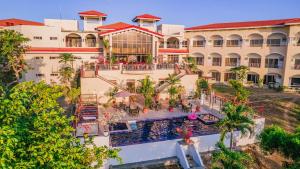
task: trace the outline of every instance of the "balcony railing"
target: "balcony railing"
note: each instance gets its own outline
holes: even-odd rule
[[[300,70],[300,64],[298,65],[294,65],[293,69],[294,68],[296,70]]]
[[[162,64],[158,64],[157,63],[156,68],[160,70],[169,69],[174,69],[175,68],[175,64],[163,63]]]
[[[167,48],[179,48],[179,44],[167,44]]]
[[[124,64],[122,67],[123,70],[130,71],[147,71],[154,70],[154,65],[152,64]]]
[[[214,40],[213,42],[213,46],[216,47],[222,47],[223,45],[223,40]]]
[[[266,64],[265,67],[268,68],[280,68],[282,67],[277,64]]]
[[[253,67],[258,68],[260,67],[260,63],[249,63],[249,67]]]
[[[99,64],[97,65],[98,67],[97,66],[98,70],[120,70],[120,65],[118,64],[111,64],[113,65],[107,64]]]
[[[221,66],[221,62],[212,62],[212,66]]]
[[[228,62],[224,65],[227,66],[235,67],[240,65],[239,64],[238,62]]]

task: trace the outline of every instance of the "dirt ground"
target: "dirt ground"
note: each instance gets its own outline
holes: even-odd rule
[[[295,130],[297,126],[300,126],[300,94],[296,93],[291,93],[277,92],[273,90],[269,89],[249,88],[250,93],[249,101],[258,114],[259,115],[265,117],[266,120],[265,127],[272,125],[277,125],[283,128],[287,131],[291,132]],[[275,169],[281,168],[283,161],[287,161],[283,157],[278,154],[266,154],[261,151],[258,145],[250,145],[252,146],[243,147],[243,151],[249,153],[253,158],[255,162],[254,169]],[[224,86],[220,87],[215,88],[216,93],[227,96],[232,94],[233,92],[231,88]],[[209,162],[210,160],[210,154],[203,154],[204,161]],[[206,166],[209,166],[208,162]]]

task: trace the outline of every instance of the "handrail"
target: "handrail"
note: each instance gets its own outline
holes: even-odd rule
[[[204,169],[204,165],[201,157],[196,148],[194,144],[190,144],[188,148],[189,154],[192,158],[196,164],[197,165],[196,167],[202,168]]]
[[[186,155],[181,145],[177,142],[176,145],[176,155],[179,160],[180,165],[185,169],[189,169],[190,167],[188,161],[186,157]]]

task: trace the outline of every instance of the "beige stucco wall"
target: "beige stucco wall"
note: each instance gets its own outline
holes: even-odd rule
[[[229,54],[234,53],[238,54],[241,58],[240,63],[242,65],[248,66],[249,54],[255,53],[261,56],[261,68],[250,68],[250,72],[254,72],[258,74],[262,79],[266,74],[270,73],[280,74],[284,83],[282,84],[286,86],[290,85],[288,79],[293,74],[297,74],[298,70],[291,70],[291,57],[300,52],[300,46],[295,46],[290,43],[294,43],[292,38],[298,32],[300,32],[300,25],[296,26],[286,27],[278,28],[263,28],[222,30],[211,30],[193,31],[189,31],[185,33],[186,38],[190,40],[189,49],[191,56],[195,53],[201,53],[204,57],[204,65],[199,67],[203,72],[205,76],[210,76],[210,71],[217,71],[221,72],[221,82],[225,81],[224,80],[224,73],[228,71],[232,67],[225,66],[225,59]],[[267,47],[266,41],[269,36],[275,33],[281,33],[286,35],[289,42],[288,45],[281,46],[275,47]],[[265,68],[265,58],[271,54],[279,54],[284,56],[284,63],[283,68]],[[226,41],[230,38],[229,36],[235,34],[241,36],[243,40],[242,47],[226,47]],[[262,36],[264,40],[264,43],[262,47],[250,47],[250,43],[249,39],[251,34],[258,34]],[[206,39],[206,43],[205,47],[193,47],[192,44],[193,37],[201,35]],[[212,66],[212,59],[211,54],[216,53],[222,55],[222,66]],[[214,35],[218,35],[223,37],[223,47],[213,47],[213,42],[210,38]]]

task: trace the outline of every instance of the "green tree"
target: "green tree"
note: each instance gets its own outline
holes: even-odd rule
[[[152,99],[155,92],[154,82],[152,81],[151,80],[149,76],[145,76],[147,77],[144,79],[139,80],[140,84],[139,89],[138,87],[138,92],[142,94],[143,95],[145,100],[144,103],[146,108],[149,108],[152,103]]]
[[[262,133],[261,133],[259,137],[260,141],[260,147],[265,151],[272,153],[276,152],[280,153],[287,158],[293,160],[293,163],[286,165],[285,168],[294,169],[299,168],[300,166],[300,127],[298,127],[294,133],[289,133],[287,132],[283,129],[275,125],[264,129]]]
[[[196,95],[199,97],[200,96],[202,91],[206,91],[209,92],[209,85],[207,80],[200,78],[201,79],[197,79],[196,84],[196,88],[197,86],[196,91]]]
[[[148,64],[152,64],[153,62],[153,56],[150,54],[146,56],[146,63]]]
[[[232,149],[233,145],[233,134],[235,130],[239,130],[243,134],[244,134],[248,131],[252,132],[252,128],[254,124],[254,122],[252,119],[253,110],[245,105],[235,105],[229,102],[227,104],[226,102],[222,110],[222,113],[224,113],[225,117],[218,122],[217,125],[219,127],[221,136],[220,137],[220,141],[224,142],[227,133],[230,132],[230,149]]]
[[[61,87],[56,85],[52,87],[42,82],[38,83],[30,82],[23,82],[4,92],[0,97],[0,158],[0,164],[2,168],[68,168],[72,169],[83,168],[97,168],[102,165],[104,160],[110,158],[115,158],[120,160],[117,149],[110,149],[107,147],[97,147],[93,144],[91,139],[86,138],[85,144],[80,144],[80,141],[72,134],[74,131],[73,127],[69,124],[73,121],[73,117],[68,117],[57,101],[62,96]]]
[[[245,66],[242,65],[242,66],[235,67],[230,69],[230,71],[236,74],[237,75],[237,79],[241,82],[243,82],[246,78],[248,71],[250,70],[249,67]]]
[[[246,89],[244,87],[242,83],[243,82],[241,82],[237,80],[230,80],[229,82],[231,86],[234,90],[234,97],[235,95],[234,101],[238,103],[243,103],[247,102],[248,98],[250,94],[250,92]]]
[[[212,158],[212,168],[215,169],[244,169],[251,168],[251,166],[253,163],[252,157],[247,154],[242,152],[233,151],[225,147],[226,146],[222,143],[220,141],[217,145],[217,147],[220,149],[213,153]]]
[[[167,81],[170,85],[169,90],[168,88],[168,92],[170,97],[169,103],[170,107],[174,107],[178,98],[179,91],[178,84],[180,83],[180,79],[174,74],[169,74],[167,80]]]
[[[27,68],[27,65],[24,58],[24,55],[28,47],[27,48],[26,43],[30,40],[21,34],[13,30],[1,30],[0,33],[0,63],[2,67],[1,70],[1,79],[4,83],[8,84],[16,82],[19,82],[22,74]],[[15,77],[9,77],[9,75],[13,75]]]

